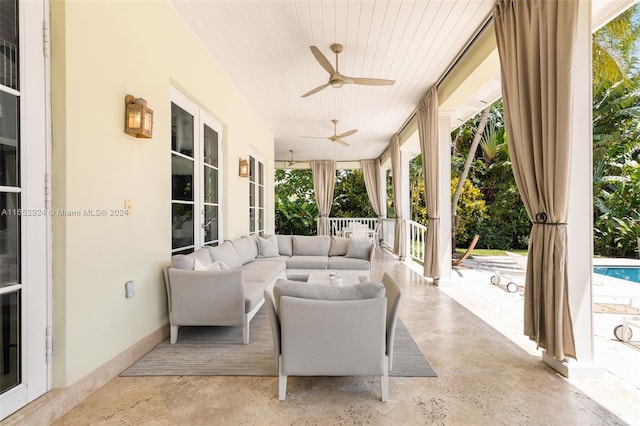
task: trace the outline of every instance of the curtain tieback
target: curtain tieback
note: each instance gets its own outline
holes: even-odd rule
[[[536,214],[535,221],[532,222],[532,224],[542,225],[553,226],[557,226],[568,225],[568,223],[564,222],[559,222],[555,223],[547,222],[548,218],[547,214],[543,212],[539,212],[541,213]]]

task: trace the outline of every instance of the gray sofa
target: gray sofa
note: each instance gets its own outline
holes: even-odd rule
[[[176,343],[179,326],[243,325],[243,343],[249,344],[249,324],[264,302],[264,290],[271,291],[277,280],[303,276],[318,271],[356,272],[364,278],[369,279],[374,249],[373,243],[367,239],[352,239],[324,236],[301,236],[277,235],[267,238],[252,236],[224,242],[220,245],[203,247],[187,255],[172,255],[171,264],[164,272],[168,301],[171,344]]]

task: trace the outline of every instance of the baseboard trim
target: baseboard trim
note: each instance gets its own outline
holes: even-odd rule
[[[51,424],[57,420],[97,390],[116,377],[123,371],[131,366],[160,343],[169,337],[169,328],[167,324],[148,335],[98,368],[72,384],[64,388],[54,389],[35,400],[2,421],[2,425],[43,424]]]

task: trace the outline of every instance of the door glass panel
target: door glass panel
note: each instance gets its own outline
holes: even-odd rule
[[[193,205],[189,204],[173,203],[172,206],[172,249],[173,249],[194,245],[193,209]]]
[[[18,186],[20,170],[18,164],[18,140],[17,136],[18,122],[18,97],[4,92],[0,92],[0,186]]]
[[[219,223],[218,225],[218,210],[217,206],[210,206],[208,204],[205,208],[204,226],[205,236],[205,243],[209,243],[215,240],[217,240]]]
[[[172,199],[174,200],[193,201],[193,183],[194,165],[193,161],[174,154],[172,154]]]
[[[262,185],[264,184],[263,180],[264,178],[263,174],[264,175],[263,167],[264,167],[262,162],[258,162],[258,182],[261,186]]]
[[[258,226],[259,231],[263,231],[264,229],[264,209],[258,209]]]
[[[252,181],[250,184],[249,182],[249,205],[253,207],[254,205],[255,207],[255,185]]]
[[[18,30],[17,17],[18,9],[16,0],[12,1],[4,0],[0,2],[0,49],[3,53],[0,56],[0,84],[18,90]]]
[[[251,208],[249,209],[250,217],[250,233],[256,232],[255,231],[255,208]]]
[[[218,170],[212,168],[205,165],[204,168],[204,203],[218,203]]]
[[[251,182],[255,182],[256,181],[255,176],[255,159],[252,157],[250,157],[250,176],[249,178]]]
[[[204,161],[205,163],[218,168],[218,133],[214,130],[205,125],[204,126]]]
[[[258,190],[259,194],[259,200],[258,207],[264,207],[264,188],[263,186],[259,186]]]
[[[20,384],[20,373],[21,367],[20,358],[20,345],[21,341],[20,320],[20,302],[21,293],[18,289],[16,292],[0,295],[0,307],[1,341],[0,345],[2,349],[0,355],[2,359],[2,375],[0,375],[0,392],[4,392]]]
[[[193,158],[194,152],[194,120],[193,116],[172,102],[171,106],[172,110],[172,150]]]
[[[16,214],[20,211],[19,194],[15,193],[0,193],[0,286],[16,284],[20,282],[20,215]]]

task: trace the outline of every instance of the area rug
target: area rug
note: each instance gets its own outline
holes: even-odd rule
[[[266,309],[262,308],[251,322],[250,345],[242,345],[242,327],[180,327],[177,344],[171,345],[168,339],[160,344],[131,367],[122,373],[121,376],[277,376],[277,372],[270,325]],[[395,337],[393,369],[389,376],[404,377],[436,377],[436,373],[424,356],[402,322],[398,320]]]

